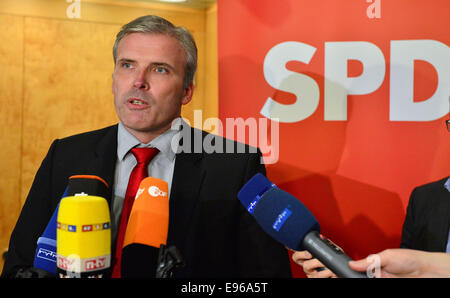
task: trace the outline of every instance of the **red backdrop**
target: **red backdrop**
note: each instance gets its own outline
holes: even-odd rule
[[[297,197],[313,212],[321,224],[323,233],[339,245],[353,258],[361,258],[384,249],[399,246],[402,226],[410,193],[414,187],[450,175],[450,135],[443,125],[449,110],[450,83],[449,16],[450,4],[448,0],[421,1],[353,0],[340,1],[274,0],[218,0],[219,74],[219,118],[225,122],[226,118],[264,118],[261,111],[269,97],[285,109],[279,123],[279,154],[277,162],[267,166],[268,177],[280,187]],[[292,263],[294,276],[303,277],[302,269]],[[268,108],[276,116],[276,108]],[[306,59],[309,47],[310,60]],[[296,108],[296,102],[304,105]]]

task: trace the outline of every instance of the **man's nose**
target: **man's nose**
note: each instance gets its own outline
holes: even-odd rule
[[[146,69],[142,70],[138,73],[136,78],[134,82],[134,87],[139,88],[137,89],[142,89],[146,90],[149,89],[149,83],[146,75],[147,73]]]

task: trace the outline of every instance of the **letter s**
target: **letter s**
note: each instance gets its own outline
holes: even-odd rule
[[[286,69],[286,63],[293,60],[302,62],[308,64],[317,49],[305,43],[291,41],[287,41],[276,45],[269,50],[264,60],[264,75],[266,80],[269,85],[276,89],[292,93],[297,97],[296,102],[288,105],[277,102],[270,97],[268,98],[260,112],[265,117],[275,121],[290,123],[301,121],[312,115],[318,107],[320,94],[319,87],[316,81],[309,76],[290,71]]]

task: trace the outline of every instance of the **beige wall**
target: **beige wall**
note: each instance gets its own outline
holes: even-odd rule
[[[217,6],[204,10],[182,8],[174,6],[105,0],[81,0],[81,18],[68,18],[65,11],[70,4],[63,0],[1,0],[0,5],[0,198],[0,253],[8,247],[9,238],[37,170],[53,139],[107,126],[117,122],[111,90],[113,64],[112,51],[115,35],[123,24],[141,15],[154,14],[164,17],[176,24],[187,27],[193,34],[198,46],[199,59],[194,98],[183,110],[183,116],[193,122],[193,110],[202,109],[203,118],[218,116],[217,90]],[[0,260],[0,269],[4,265]]]

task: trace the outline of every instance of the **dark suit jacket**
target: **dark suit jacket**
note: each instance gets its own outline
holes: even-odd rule
[[[412,191],[403,228],[401,247],[434,252],[445,252],[449,234],[450,220],[450,192],[443,186],[449,177],[444,178],[444,179],[417,187]]]
[[[170,211],[169,222],[168,245],[174,244],[180,251],[186,263],[186,267],[176,275],[182,277],[291,277],[290,264],[287,252],[282,245],[271,239],[257,224],[237,199],[237,193],[246,181],[258,172],[265,173],[265,166],[260,164],[260,154],[259,149],[257,154],[243,153],[236,154],[204,153],[180,153],[176,156],[169,207]],[[117,154],[117,125],[102,129],[57,140],[52,144],[38,171],[11,237],[9,249],[2,276],[13,276],[20,267],[32,267],[35,253],[37,239],[43,232],[65,189],[69,177],[78,174],[96,175],[103,178],[111,187],[113,183]],[[206,133],[196,130],[205,138]],[[110,193],[107,199],[109,204],[112,197]]]

